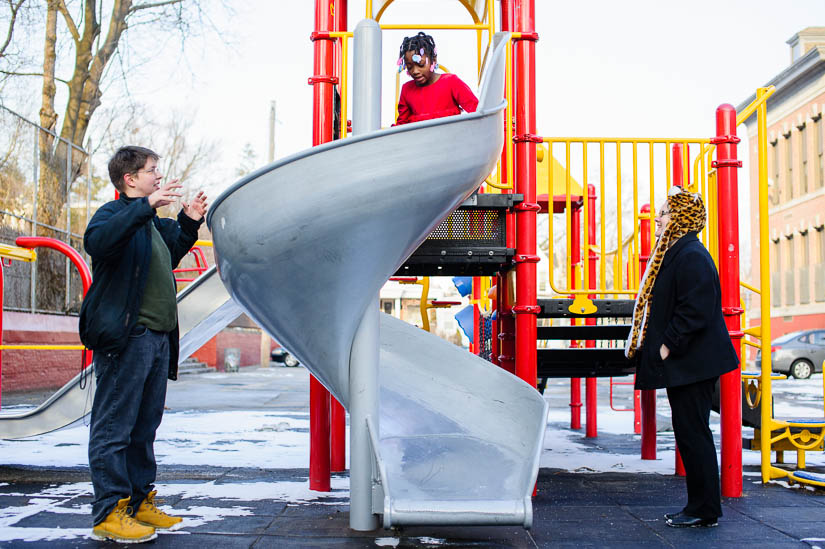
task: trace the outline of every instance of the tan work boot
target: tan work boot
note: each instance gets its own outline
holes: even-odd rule
[[[130,508],[127,506],[131,498],[128,497],[118,500],[116,506],[102,522],[94,526],[93,531],[93,537],[101,540],[110,539],[120,543],[141,543],[155,539],[157,535],[153,527],[138,524],[130,515]]]
[[[175,530],[180,526],[183,519],[179,517],[170,516],[163,511],[156,507],[153,501],[157,491],[153,490],[147,495],[145,499],[140,505],[137,511],[134,515],[134,519],[141,524],[159,529],[170,530]]]

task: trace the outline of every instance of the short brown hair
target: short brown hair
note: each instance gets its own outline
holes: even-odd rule
[[[147,148],[138,146],[124,146],[117,150],[108,162],[108,169],[111,182],[120,193],[125,191],[124,175],[131,173],[135,173],[144,167],[148,159],[151,158],[157,161],[160,155]]]

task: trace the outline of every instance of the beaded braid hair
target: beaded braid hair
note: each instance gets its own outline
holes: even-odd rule
[[[670,221],[656,241],[641,282],[640,287],[634,307],[632,327],[626,343],[625,354],[627,358],[632,358],[641,347],[644,340],[651,306],[651,299],[656,278],[666,253],[680,238],[690,232],[698,232],[704,228],[706,220],[706,211],[700,194],[685,191],[678,187],[674,187],[667,198],[666,203],[670,211]]]
[[[430,61],[434,63],[437,53],[435,43],[433,37],[423,32],[418,32],[416,36],[405,37],[401,44],[399,54],[400,64],[403,65],[405,55],[409,50],[420,54],[422,49],[424,54],[429,57]]]

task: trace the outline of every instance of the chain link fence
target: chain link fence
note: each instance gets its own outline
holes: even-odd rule
[[[93,181],[90,155],[87,149],[66,140],[0,104],[0,172],[0,243],[14,245],[18,236],[48,236],[59,239],[82,252],[82,233],[93,211],[92,196]],[[82,298],[82,286],[79,274],[69,260],[57,251],[39,248],[36,263],[13,261],[3,268],[5,285],[4,310],[59,314],[78,314]],[[59,171],[66,198],[60,206],[59,222],[48,224],[38,219],[38,208],[41,162],[44,156],[39,143],[51,141],[43,133],[53,139],[53,147],[66,147],[66,168]]]

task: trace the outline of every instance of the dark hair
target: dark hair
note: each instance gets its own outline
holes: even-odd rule
[[[431,61],[434,61],[436,57],[436,49],[433,37],[422,32],[418,32],[418,34],[414,36],[404,38],[400,47],[399,58],[403,59],[408,51],[413,51],[418,53],[422,48]]]
[[[138,146],[124,146],[117,150],[109,161],[108,166],[109,176],[112,183],[119,192],[124,192],[124,175],[131,173],[136,173],[145,166],[147,159],[151,158],[157,161],[160,155],[147,148]]]

